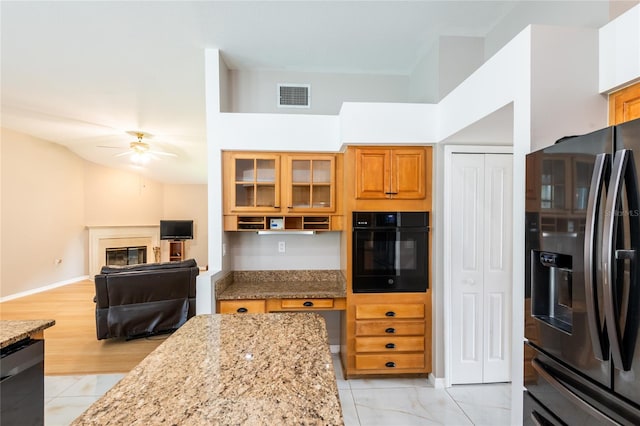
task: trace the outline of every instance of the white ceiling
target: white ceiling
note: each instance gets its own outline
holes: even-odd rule
[[[64,145],[84,158],[110,167],[131,168],[128,158],[113,156],[122,150],[98,146],[126,147],[133,139],[126,131],[141,130],[155,135],[149,141],[153,148],[175,153],[178,157],[155,160],[137,172],[159,181],[175,183],[205,183],[207,174],[204,84],[204,48],[219,48],[230,68],[367,74],[371,73],[408,75],[440,35],[485,36],[507,15],[512,19],[514,8],[535,3],[548,6],[553,2],[501,1],[318,1],[143,1],[139,2],[61,1],[36,2],[30,1],[0,1],[1,27],[1,72],[2,126]],[[586,2],[575,0],[561,3],[567,7],[549,12],[549,23],[568,22],[598,27],[607,22],[608,16],[583,15]]]

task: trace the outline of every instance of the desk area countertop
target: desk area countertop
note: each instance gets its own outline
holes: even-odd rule
[[[229,274],[223,279],[216,282],[216,300],[264,299],[277,298],[281,299],[290,298],[346,298],[345,282],[339,271],[235,271]]]
[[[324,320],[315,313],[274,313],[251,315],[199,315],[191,319],[148,356],[115,386],[72,423],[78,425],[138,424],[307,424],[343,425],[342,414]]]
[[[0,320],[0,349],[4,348],[23,339],[40,335],[45,329],[55,325],[55,320],[48,319],[46,320]]]

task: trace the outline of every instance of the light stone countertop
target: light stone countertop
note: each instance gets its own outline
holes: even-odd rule
[[[0,320],[0,348],[4,348],[10,345],[42,331],[45,329],[55,325],[55,320],[48,319],[46,320]]]
[[[225,300],[287,298],[342,298],[346,297],[345,281],[339,271],[293,270],[295,271],[235,271],[229,274],[223,279],[216,282],[216,300]]]
[[[287,281],[265,282],[248,281],[244,282],[234,282],[219,294],[216,295],[217,300],[263,299],[274,298],[342,298],[346,297],[346,292],[340,282],[334,281],[309,281],[292,283]]]
[[[145,425],[154,424],[185,425],[302,425],[344,425],[324,319],[313,313],[273,313],[267,314],[224,315],[199,315],[192,318],[149,355],[115,386],[74,421],[71,425]]]

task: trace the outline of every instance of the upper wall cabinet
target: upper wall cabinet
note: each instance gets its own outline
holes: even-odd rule
[[[342,226],[340,200],[336,195],[342,186],[342,154],[302,153],[244,152],[224,151],[222,155],[223,167],[223,207],[225,218],[225,230],[339,230]]]
[[[395,208],[420,209],[431,209],[431,181],[432,147],[388,147],[348,147],[348,160],[353,164],[352,177],[354,208],[359,209]]]
[[[286,166],[283,182],[286,182],[286,210],[293,213],[298,212],[332,212],[336,211],[335,200],[335,155],[295,155],[285,155]]]
[[[640,83],[638,83],[613,93],[609,97],[609,124],[614,125],[640,118]]]
[[[280,212],[280,191],[281,187],[280,180],[280,163],[281,159],[279,154],[263,153],[251,153],[223,152],[224,193],[224,210],[226,215],[236,212]]]

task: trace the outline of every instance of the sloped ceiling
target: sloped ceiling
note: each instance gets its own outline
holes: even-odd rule
[[[507,18],[517,27],[525,24],[526,16],[516,19],[514,14],[524,2],[530,8],[538,4],[563,3],[563,16],[553,12],[548,13],[550,20],[599,27],[610,18],[598,2],[475,1],[220,1],[64,2],[4,1],[0,3],[1,25],[1,73],[2,126],[66,146],[84,158],[111,167],[132,168],[127,156],[117,157],[114,153],[122,152],[134,138],[125,133],[132,130],[143,130],[154,135],[149,141],[154,149],[176,153],[176,157],[155,160],[136,171],[158,181],[176,183],[206,183],[207,170],[204,85],[204,48],[219,48],[231,69],[400,75],[408,75],[428,49],[442,34],[484,37]]]

